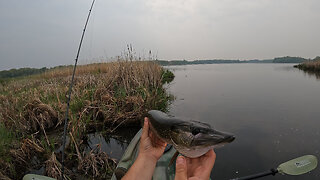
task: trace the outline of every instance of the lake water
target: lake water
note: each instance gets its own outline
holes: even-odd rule
[[[320,158],[320,81],[315,76],[309,75],[297,69],[293,68],[293,64],[210,64],[212,65],[172,66],[167,68],[173,70],[176,77],[168,89],[176,98],[170,108],[169,114],[180,117],[197,120],[211,124],[216,129],[233,133],[236,137],[235,141],[215,150],[217,158],[211,175],[211,179],[220,180],[244,176],[275,168],[282,162],[307,154],[312,154]],[[267,177],[261,179],[303,179],[316,180],[320,179],[320,167],[306,175],[296,176],[283,176],[278,174],[274,177]]]

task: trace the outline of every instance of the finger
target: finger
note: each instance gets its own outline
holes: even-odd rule
[[[207,164],[207,165],[211,167],[212,165],[212,168],[215,162],[216,156],[216,155],[213,149],[209,150],[205,155],[205,161]]]
[[[215,162],[216,156],[216,155],[212,148],[211,150],[210,150],[204,155],[203,156],[203,164],[205,168],[204,169],[202,174],[203,178],[205,178],[209,177]]]
[[[142,131],[141,139],[145,139],[148,138],[149,128],[148,118],[146,116],[144,119],[144,125]]]
[[[178,156],[177,160],[176,161],[176,165],[175,180],[186,180],[187,178],[187,167],[185,158],[182,156]]]
[[[204,164],[206,166],[213,167],[214,163],[215,163],[216,155],[214,151],[213,150],[212,148],[211,150],[209,150],[206,154],[202,155],[199,159],[201,160],[202,164]]]
[[[201,156],[197,158],[186,158],[187,160],[187,164],[189,168],[189,165],[192,166],[196,164],[203,164],[203,160],[202,157],[204,156]]]

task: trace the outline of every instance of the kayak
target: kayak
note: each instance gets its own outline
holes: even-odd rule
[[[56,180],[56,179],[49,177],[40,175],[32,174],[28,174],[24,176],[23,179],[24,180]]]

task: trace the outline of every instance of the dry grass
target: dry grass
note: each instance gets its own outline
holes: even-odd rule
[[[53,152],[49,159],[46,162],[45,160],[46,174],[48,176],[57,179],[62,179],[62,164],[58,161],[54,152]],[[73,174],[69,169],[65,168],[64,171],[63,179],[70,179],[70,177],[73,177]]]
[[[116,161],[108,156],[106,153],[101,151],[100,145],[97,145],[95,149],[93,149],[89,152],[85,153],[83,153],[83,157],[81,163],[79,163],[78,170],[82,171],[85,175],[99,179],[104,179],[100,177],[104,177],[108,176],[108,170],[112,170],[115,169],[116,165]],[[106,175],[101,175],[104,174]]]
[[[320,57],[315,58],[314,60],[310,61],[306,61],[298,65],[293,66],[297,68],[298,68],[304,71],[309,74],[314,75],[319,79],[320,79]]]
[[[0,172],[0,180],[12,180],[10,178]]]
[[[81,140],[90,132],[104,130],[112,131],[119,126],[137,125],[147,111],[151,109],[156,109],[165,110],[168,104],[169,96],[163,87],[163,81],[164,71],[162,67],[152,62],[136,61],[118,61],[118,62],[83,65],[78,67],[76,75],[71,99],[68,129],[76,143],[73,143],[67,150],[67,155],[66,162],[71,170],[74,166],[78,167],[78,171],[82,172],[90,177],[96,177],[102,174],[104,175],[100,177],[106,177],[108,173],[105,169],[109,169],[114,166],[114,161],[98,149],[84,154],[84,147]],[[66,108],[66,95],[72,71],[72,67],[65,67],[51,70],[43,74],[34,76],[33,78],[23,79],[6,83],[0,85],[0,124],[2,124],[10,131],[15,132],[15,138],[12,143],[3,147],[8,153],[8,160],[0,164],[0,173],[11,178],[21,178],[22,173],[30,167],[27,163],[32,157],[36,156],[42,163],[46,164],[46,171],[49,176],[54,177],[60,177],[61,175],[59,162],[60,156],[53,153],[54,148],[62,143],[54,139],[52,134],[61,132],[61,125],[64,120],[64,115]],[[19,171],[11,172],[7,169],[3,169],[1,165],[7,163],[24,167]],[[78,154],[75,159],[73,154]],[[9,159],[15,157],[15,161]],[[70,172],[71,174],[80,172]]]
[[[160,93],[164,93],[161,82],[163,69],[157,64],[150,62],[113,62],[115,63],[94,64],[83,66],[79,66],[77,73],[73,90],[71,106],[71,119],[77,118],[90,114],[93,120],[98,120],[111,121],[112,124],[117,124],[124,119],[124,116],[130,119],[135,118],[149,108],[154,108],[158,103],[157,97]],[[11,82],[6,86],[0,87],[0,103],[3,108],[0,109],[0,117],[3,123],[7,126],[35,132],[44,129],[50,129],[61,123],[66,106],[66,93],[71,73],[71,68],[63,68],[51,71],[32,79]]]
[[[10,149],[7,156],[10,156],[10,161],[6,160],[0,162],[0,164],[5,163],[8,169],[5,169],[1,168],[0,171],[1,171],[9,177],[13,179],[21,179],[21,174],[17,173],[22,171],[22,172],[26,170],[26,167],[31,166],[37,165],[37,157],[42,157],[40,156],[44,154],[45,150],[40,143],[39,139],[33,138],[26,138],[21,140],[19,145],[18,145],[14,148]]]
[[[315,60],[317,61],[307,61],[301,64],[302,68],[307,70],[320,71],[320,60]]]
[[[39,99],[36,99],[31,102],[26,104],[23,109],[24,113],[24,119],[26,119],[22,122],[27,124],[23,124],[25,129],[32,132],[36,132],[42,130],[45,134],[45,129],[49,129],[54,127],[57,123],[58,117],[57,112],[53,110],[51,106],[42,103]]]

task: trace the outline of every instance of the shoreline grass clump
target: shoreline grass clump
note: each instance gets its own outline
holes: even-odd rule
[[[166,111],[172,97],[164,89],[163,85],[173,79],[174,75],[157,64],[151,61],[133,61],[130,57],[129,60],[106,63],[100,63],[78,66],[70,104],[69,124],[68,122],[69,142],[66,147],[66,173],[68,177],[74,178],[83,177],[99,179],[109,177],[116,163],[98,148],[91,151],[86,151],[86,140],[89,133],[102,131],[111,133],[120,127],[138,126],[148,110],[155,109]],[[12,79],[7,82],[0,84],[0,134],[4,140],[0,142],[0,178],[20,179],[27,172],[33,169],[45,168],[44,175],[61,178],[61,137],[63,129],[62,125],[66,108],[67,91],[72,71],[72,67],[53,68],[41,74],[31,76],[27,78]]]
[[[320,58],[319,56],[317,57],[313,60],[306,61],[300,64],[293,66],[300,69],[303,70],[307,71],[320,72]]]
[[[315,59],[303,62],[303,63],[296,65],[294,67],[304,71],[305,72],[309,74],[314,75],[319,79],[320,79],[320,58],[319,56],[315,58]]]

